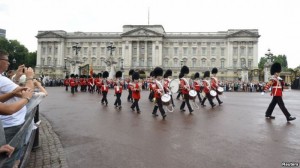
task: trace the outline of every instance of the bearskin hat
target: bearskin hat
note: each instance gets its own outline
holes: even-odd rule
[[[71,74],[70,77],[73,78],[76,76],[73,74]]]
[[[215,67],[214,67],[211,72],[213,74],[217,74],[218,73],[218,69]]]
[[[200,78],[200,76],[199,72],[196,72],[194,75],[195,80],[196,78]]]
[[[276,62],[272,64],[270,71],[271,75],[274,75],[277,71],[278,73],[281,72],[281,64],[277,62]]]
[[[133,74],[134,70],[132,69],[130,69],[129,72],[129,76]]]
[[[181,69],[181,73],[186,74],[190,73],[189,72],[189,68],[187,66],[183,66]]]
[[[210,77],[210,71],[205,71],[204,74],[203,78],[204,76],[204,78],[209,77]]]
[[[96,76],[96,72],[95,74],[94,72],[92,76],[95,78]]]
[[[138,80],[140,77],[139,73],[137,72],[133,72],[132,76],[132,80]]]
[[[118,78],[122,77],[122,71],[117,71],[116,74],[116,78]]]
[[[98,76],[101,77],[102,77],[102,73],[98,73]]]
[[[67,75],[66,74],[65,79],[68,79],[70,77]]]
[[[157,67],[153,70],[153,74],[155,77],[159,76],[163,76],[163,69],[159,67]]]
[[[179,78],[181,78],[185,76],[183,75],[185,74],[181,73],[179,74]]]
[[[107,78],[109,75],[108,71],[104,71],[103,74],[103,78]]]
[[[165,78],[169,78],[167,77],[172,76],[172,70],[169,69],[165,72],[164,77]]]
[[[77,79],[78,75],[78,74],[76,74],[75,76]]]

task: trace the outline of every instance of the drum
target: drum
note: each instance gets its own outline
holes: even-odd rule
[[[209,93],[212,98],[216,97],[217,93],[215,90],[210,90],[210,92]]]
[[[193,100],[196,98],[197,94],[198,93],[194,90],[190,90],[189,93],[189,98]]]
[[[165,94],[161,97],[162,103],[162,104],[168,106],[169,105],[171,101],[169,100],[171,100],[171,96],[169,94]]]
[[[174,79],[170,81],[169,86],[171,92],[173,93],[177,93],[179,90],[179,86],[180,84],[179,79]]]
[[[217,93],[218,95],[222,95],[223,91],[224,93],[224,88],[220,87],[217,88]]]

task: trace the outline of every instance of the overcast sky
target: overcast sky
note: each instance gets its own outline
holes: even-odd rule
[[[288,67],[294,68],[300,65],[300,42],[300,0],[104,0],[86,0],[82,1],[70,0],[0,0],[0,28],[6,29],[6,37],[9,39],[16,39],[24,45],[31,51],[37,51],[37,40],[35,37],[39,30],[64,30],[68,32],[80,31],[85,32],[122,32],[122,26],[126,24],[148,24],[148,7],[150,10],[150,24],[159,24],[163,26],[166,32],[210,32],[225,31],[229,29],[258,29],[261,36],[259,39],[259,57],[264,56],[269,47],[274,55],[285,54],[288,59]]]

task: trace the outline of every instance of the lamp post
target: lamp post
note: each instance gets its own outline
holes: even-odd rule
[[[181,68],[183,65],[183,60],[181,60],[180,62],[181,64]]]
[[[71,62],[74,67],[75,65],[74,70],[73,74],[74,72],[74,74],[78,74],[79,69],[78,64],[82,63],[83,62],[79,60],[78,53],[81,49],[81,47],[77,45],[80,43],[76,43],[76,45],[72,46],[72,47],[75,52],[75,57],[69,62]]]
[[[270,49],[268,49],[268,50],[265,54],[265,55],[267,59],[267,61],[264,65],[264,82],[267,82],[270,76],[271,76],[270,73],[270,68],[272,64],[273,60],[273,52],[272,54]]]
[[[64,65],[65,76],[67,76],[67,67],[66,66],[67,58],[64,58],[65,66]]]
[[[107,46],[108,51],[110,51],[110,53],[108,57],[105,62],[108,68],[110,65],[109,79],[112,79],[115,74],[115,69],[114,64],[118,63],[116,61],[115,63],[112,52],[114,51],[116,47],[112,45],[114,44],[112,43],[111,41],[109,46]]]
[[[15,68],[16,60],[14,57],[12,61],[13,65],[13,69],[17,69]]]

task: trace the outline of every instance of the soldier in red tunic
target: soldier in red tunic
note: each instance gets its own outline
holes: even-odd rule
[[[148,98],[150,102],[153,102],[154,94],[153,86],[154,87],[155,87],[154,76],[154,72],[152,71],[150,72],[149,85],[149,92],[150,90]]]
[[[135,107],[138,114],[141,112],[139,106],[138,102],[140,98],[140,94],[142,90],[142,85],[143,84],[139,83],[139,73],[137,72],[133,72],[132,77],[133,84],[132,82],[130,85],[132,93],[132,97],[134,101],[132,105],[131,106],[132,111],[135,111]]]
[[[64,81],[65,90],[68,91],[69,83],[69,76],[67,74]]]
[[[217,93],[218,86],[219,88],[218,80],[216,76],[217,72],[218,74],[218,70],[217,68],[213,68],[211,72],[212,73],[211,82],[211,89],[215,90],[216,92],[217,94],[218,92]],[[216,96],[216,98],[220,106],[223,102],[219,99],[219,98],[218,94]]]
[[[194,111],[191,106],[189,102],[189,92],[191,88],[187,79],[186,80],[186,76],[189,72],[189,68],[187,66],[183,66],[181,69],[181,74],[185,74],[184,75],[180,80],[180,83],[181,93],[183,96],[184,101],[182,103],[180,107],[180,111],[183,112],[185,111],[185,105],[186,103],[189,110],[190,114],[191,113]]]
[[[205,105],[204,104],[206,100],[207,98],[212,108],[217,105],[213,103],[212,98],[213,98],[212,95],[210,95],[211,88],[209,79],[210,77],[210,71],[205,71],[204,75],[204,79],[202,81],[203,87],[203,91],[205,94],[205,96],[201,104],[204,108]]]
[[[201,89],[200,76],[199,72],[197,72],[194,74],[194,78],[193,85],[194,89],[197,93],[197,95],[199,99],[200,103],[202,103],[202,100],[200,95]]]
[[[70,75],[71,79],[69,81],[71,88],[71,93],[74,94],[75,92],[76,81],[75,76],[76,75],[72,74]]]
[[[132,75],[134,72],[133,68],[132,70],[131,68],[129,71],[129,77],[127,80],[128,87],[127,85],[128,93],[129,93],[127,98],[128,102],[132,102],[133,103],[132,93],[130,85],[131,85],[131,79]]]
[[[164,120],[165,119],[166,115],[164,110],[161,98],[165,92],[164,89],[164,87],[162,83],[163,69],[159,67],[157,67],[153,70],[153,74],[155,78],[155,85],[153,85],[154,97],[155,97],[156,105],[155,105],[152,113],[154,117],[158,116],[157,113],[157,109],[159,109],[161,114]]]
[[[122,73],[121,71],[117,71],[116,74],[116,80],[114,84],[114,87],[116,98],[114,105],[115,105],[115,108],[119,108],[120,110],[122,108],[121,103],[121,98],[123,87],[123,82],[121,81]]]
[[[106,71],[104,72],[103,73],[103,79],[101,85],[101,89],[103,97],[102,98],[101,102],[104,106],[104,102],[106,105],[107,107],[108,102],[107,98],[107,94],[109,89],[109,80],[108,82],[107,78],[109,75],[110,74]]]
[[[291,116],[291,115],[286,108],[283,101],[282,97],[283,85],[284,87],[283,82],[279,75],[281,71],[281,64],[279,63],[274,63],[271,67],[270,71],[272,76],[269,81],[266,85],[263,93],[271,87],[272,90],[271,95],[273,98],[265,114],[265,117],[271,119],[275,119],[275,116],[272,116],[272,113],[276,105],[277,103],[278,105],[286,117],[287,121],[291,121],[296,119],[296,118]]]
[[[175,105],[173,99],[172,94],[170,90],[169,86],[171,79],[168,77],[172,77],[172,71],[173,70],[170,69],[166,70],[166,71],[164,75],[164,87],[165,93],[168,93],[170,95],[171,99],[172,106],[175,107]]]

